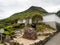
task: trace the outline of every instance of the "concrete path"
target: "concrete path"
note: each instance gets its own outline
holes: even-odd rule
[[[46,45],[60,45],[60,32],[56,35],[45,44]]]

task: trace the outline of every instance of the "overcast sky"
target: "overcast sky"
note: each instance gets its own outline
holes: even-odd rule
[[[56,11],[60,10],[60,0],[0,0],[0,19],[2,19],[10,16],[15,13],[23,11],[28,9],[29,7],[34,6],[38,6],[43,8],[49,12],[58,12]]]

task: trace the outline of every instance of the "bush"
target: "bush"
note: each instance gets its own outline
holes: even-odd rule
[[[47,29],[51,29],[55,30],[53,28],[48,25],[44,24],[45,23],[41,23],[36,25],[36,30],[39,31],[43,31],[43,29],[49,28]]]
[[[20,27],[20,24],[14,24],[11,26],[15,29]]]
[[[20,27],[21,29],[25,27],[25,24],[20,24]]]
[[[22,24],[14,24],[11,26],[15,29],[20,28],[22,28],[26,25]]]
[[[45,29],[44,25],[36,25],[36,29],[38,33],[38,31],[43,31],[44,27]]]
[[[15,42],[11,42],[10,45],[21,45],[19,43]]]
[[[24,24],[15,24],[8,26],[3,29],[5,30],[4,33],[6,35],[12,35],[13,34],[15,29],[23,28],[24,26]]]
[[[14,32],[14,28],[13,30],[12,26],[8,26],[3,29],[5,30],[4,33],[6,35],[12,35]]]
[[[0,24],[0,29],[5,27],[5,25],[4,24]]]

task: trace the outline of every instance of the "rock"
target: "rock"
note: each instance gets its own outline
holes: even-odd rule
[[[34,28],[25,27],[24,31],[25,29],[23,36],[23,38],[30,39],[34,40],[37,39],[37,33]]]
[[[11,37],[7,35],[6,35],[5,39],[6,40],[4,41],[9,43],[11,39]]]
[[[19,43],[15,42],[10,42],[10,45],[21,45]]]

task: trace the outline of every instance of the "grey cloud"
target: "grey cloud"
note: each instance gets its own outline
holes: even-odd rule
[[[10,0],[4,1],[6,0],[0,0],[0,10],[0,14],[5,18],[6,17],[8,17],[14,13],[23,11],[27,9],[31,6],[33,6],[31,5],[35,6],[33,5],[43,7],[44,9],[50,12],[53,12],[54,10],[54,12],[60,9],[60,0]],[[3,11],[5,13],[1,14]],[[7,16],[4,17],[5,14]],[[51,7],[51,8],[50,9],[50,7]]]
[[[5,11],[1,9],[0,8],[0,13],[3,13]]]
[[[46,3],[48,3],[56,5],[60,5],[60,0],[46,0]]]

